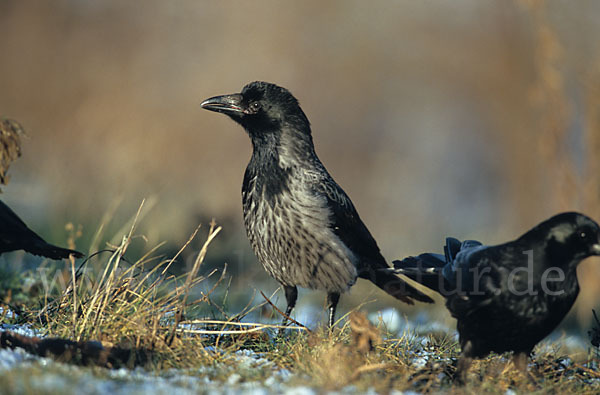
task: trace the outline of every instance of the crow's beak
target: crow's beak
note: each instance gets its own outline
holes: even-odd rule
[[[597,244],[593,244],[591,250],[594,255],[600,255],[600,243],[595,243]]]
[[[226,95],[213,97],[206,100],[201,103],[201,107],[208,110],[222,113],[229,114],[243,113],[244,109],[242,106],[242,100],[243,98],[241,94],[232,94],[230,95]]]

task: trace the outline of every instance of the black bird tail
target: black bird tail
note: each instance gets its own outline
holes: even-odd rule
[[[432,253],[426,253],[393,262],[394,266],[393,271],[398,274],[402,274],[419,283],[445,296],[449,296],[449,292],[456,293],[457,281],[464,285],[468,284],[473,285],[473,278],[469,274],[468,264],[469,256],[481,248],[484,248],[480,242],[473,240],[466,240],[462,242],[454,238],[447,238],[444,248],[444,255]]]
[[[55,260],[67,258],[72,255],[76,258],[81,258],[85,255],[80,252],[74,250],[58,247],[45,242],[43,240],[31,246],[27,246],[24,250],[29,253],[40,256],[43,256]]]
[[[471,240],[463,242],[452,237],[447,237],[444,249],[444,255],[431,253],[426,253],[416,256],[412,256],[393,262],[394,266],[394,273],[401,274],[445,296],[448,285],[443,273],[444,267],[454,261],[461,248],[466,246],[481,245],[481,243]]]
[[[434,300],[422,292],[418,290],[391,272],[387,269],[381,269],[373,271],[368,279],[381,289],[390,295],[408,304],[414,304],[414,300],[426,303],[434,303]]]
[[[399,260],[393,261],[395,273],[402,274],[415,281],[439,293],[442,293],[446,286],[442,271],[445,266],[453,261],[460,250],[462,245],[460,241],[454,238],[447,238],[444,248],[444,255],[432,253],[424,253],[417,256],[412,256]]]
[[[443,280],[442,274],[442,270],[446,263],[443,255],[427,253],[415,257],[411,256],[401,260],[393,261],[394,269],[394,273],[401,274],[437,292],[440,292],[440,284]]]
[[[0,253],[18,250],[23,250],[34,255],[43,256],[52,259],[59,259],[68,258],[71,254],[78,258],[85,256],[80,252],[55,246],[48,243],[40,236],[30,229],[26,225],[10,207],[0,201]]]

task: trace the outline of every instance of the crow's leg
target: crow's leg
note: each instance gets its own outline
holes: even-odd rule
[[[329,314],[328,321],[328,326],[330,329],[334,326],[335,318],[336,308],[340,298],[340,294],[338,293],[333,292],[327,294],[327,302]]]
[[[466,379],[467,373],[472,363],[473,359],[471,353],[473,347],[471,341],[467,341],[464,346],[461,353],[458,363],[454,378],[454,380],[457,384],[462,385],[466,384]]]
[[[285,313],[286,317],[283,318],[282,326],[288,325],[288,317],[290,317],[291,313],[294,308],[296,304],[297,298],[297,294],[298,294],[296,286],[288,286],[284,285],[284,290],[287,303],[287,307]]]

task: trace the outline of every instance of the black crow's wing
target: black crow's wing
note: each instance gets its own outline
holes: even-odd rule
[[[482,260],[485,256],[488,248],[478,241],[470,240],[464,241],[457,245],[458,240],[451,238],[447,238],[447,242],[445,248],[445,253],[447,264],[443,267],[442,272],[443,277],[452,285],[455,290],[471,291],[478,287],[479,276],[486,265]]]
[[[333,231],[341,240],[364,264],[380,268],[387,268],[388,266],[385,261],[376,242],[360,218],[351,200],[341,188],[332,180],[328,180],[317,185],[317,193],[326,197],[327,201],[327,206],[331,214],[330,218]]]
[[[0,201],[0,250],[3,252],[10,251],[22,248],[21,244],[25,241],[36,242],[43,241],[39,236],[29,229],[26,225],[7,205]]]
[[[78,258],[84,256],[79,252],[59,247],[50,244],[46,242],[38,235],[30,229],[27,226],[7,205],[0,201],[0,253],[22,249],[32,254],[43,256],[53,259],[58,259],[67,258],[71,253]]]
[[[489,268],[485,269],[489,263],[485,258],[488,248],[477,241],[469,240],[462,242],[454,238],[447,238],[444,248],[444,254],[426,253],[394,261],[394,272],[405,275],[412,279],[450,299],[454,299],[458,296],[461,301],[469,298],[483,296],[487,294],[489,279],[486,275],[493,271]]]
[[[500,276],[502,276],[497,264],[498,258],[497,247],[485,246],[478,242],[469,240],[462,243],[461,249],[453,261],[445,266],[442,272],[443,277],[452,285],[453,291],[448,297],[447,306],[453,316],[458,317],[468,315],[482,307],[490,304],[501,291]]]
[[[389,294],[407,303],[412,304],[414,299],[422,302],[433,303],[431,298],[410,285],[389,271],[381,270],[389,268],[376,242],[360,218],[353,204],[342,188],[329,178],[315,185],[315,193],[326,198],[328,208],[331,213],[330,219],[332,230],[340,239],[359,259],[358,266],[359,277],[369,280]]]
[[[455,238],[450,237],[446,237],[446,244],[444,247],[444,253],[447,264],[448,263],[452,262],[460,251],[463,245],[461,241]]]

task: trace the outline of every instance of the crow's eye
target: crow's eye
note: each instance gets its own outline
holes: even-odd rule
[[[259,111],[261,106],[260,103],[255,101],[255,102],[250,103],[249,108],[249,109],[251,113],[255,113]]]
[[[578,230],[578,234],[581,240],[587,240],[591,238],[593,233],[593,231],[592,230],[587,228],[588,227],[583,227]]]

